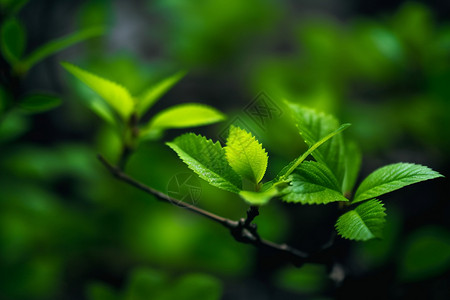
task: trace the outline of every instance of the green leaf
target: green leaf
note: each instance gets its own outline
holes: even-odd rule
[[[253,205],[264,205],[268,203],[271,199],[275,197],[279,194],[276,188],[272,188],[265,191],[260,192],[246,191],[240,191],[239,194],[248,204]]]
[[[10,18],[3,23],[1,29],[1,45],[0,49],[4,57],[11,65],[15,65],[19,61],[22,56],[25,49],[26,37],[25,30],[22,25],[18,20],[14,18]]]
[[[87,85],[99,95],[125,120],[129,118],[133,111],[134,107],[134,102],[132,97],[129,93],[127,89],[122,86],[108,80],[100,77],[94,74],[88,72],[80,68],[68,63],[62,63],[62,65],[65,69]]]
[[[218,300],[222,298],[222,289],[223,291],[222,283],[217,279],[209,275],[196,273],[191,273],[193,274],[188,274],[179,279],[179,281],[174,284],[172,284],[171,288],[166,288],[166,292],[171,296],[163,299],[191,300],[195,299],[208,300]]]
[[[409,163],[396,163],[379,168],[365,178],[356,191],[353,203],[355,203],[376,197],[396,190],[408,185],[443,176],[437,172],[425,166]]]
[[[349,195],[353,189],[358,176],[361,164],[362,159],[362,155],[360,150],[358,146],[355,142],[347,142],[345,145],[345,174],[343,182],[343,186],[342,190],[344,193]]]
[[[265,150],[259,142],[249,133],[243,129],[232,125],[226,143],[225,151],[228,162],[235,172],[244,178],[256,184],[260,182],[264,175],[267,168],[268,156]]]
[[[312,161],[306,161],[301,164],[289,178],[289,186],[282,190],[283,195],[282,199],[287,202],[291,202],[305,204],[325,204],[338,201],[349,201],[342,195],[337,181],[335,177],[327,167],[320,163]]]
[[[158,100],[174,85],[186,75],[187,71],[180,71],[173,75],[164,79],[157,83],[153,85],[148,89],[140,96],[138,97],[137,106],[136,110],[141,117],[157,100]]]
[[[47,111],[59,106],[62,102],[60,98],[55,96],[49,95],[42,95],[38,94],[36,95],[32,95],[28,96],[21,100],[19,105],[23,111],[30,113],[38,113]]]
[[[239,193],[242,185],[241,179],[237,173],[229,166],[225,156],[225,151],[221,146],[219,142],[214,143],[210,140],[202,136],[189,133],[176,138],[173,142],[167,143],[189,167],[191,169],[203,179],[212,185],[231,192]]]
[[[298,158],[291,162],[286,166],[282,169],[276,177],[275,182],[277,182],[286,181],[287,177],[306,159],[309,155],[314,153],[321,145],[326,144],[327,141],[347,128],[352,124],[343,124],[337,129],[330,133],[314,144],[304,153]]]
[[[142,130],[142,136],[156,132],[156,134],[161,133],[163,130],[171,128],[179,128],[192,127],[206,125],[225,120],[225,115],[210,106],[194,103],[187,103],[174,106],[164,110],[151,119],[147,127]]]
[[[361,204],[354,209],[340,216],[336,223],[336,229],[339,235],[347,239],[361,241],[365,241],[374,238],[381,238],[385,220],[385,209],[380,201],[376,199],[371,200]]]
[[[325,137],[331,132],[335,131],[339,126],[339,121],[332,116],[320,113],[312,109],[306,108],[296,104],[288,103],[288,105],[291,110],[298,128],[302,137],[306,140],[305,141],[310,147]],[[338,135],[325,144],[319,149],[312,153],[313,157],[318,161],[326,165],[336,177],[340,185],[342,185],[345,174],[345,160],[343,139],[342,135]]]
[[[4,15],[13,15],[18,13],[21,9],[29,0],[1,0],[0,2],[0,6],[2,9],[4,13]]]
[[[418,281],[439,276],[447,272],[450,266],[450,233],[446,228],[434,226],[428,226],[419,229],[409,236],[402,252],[399,256],[399,277],[406,281]]]
[[[66,48],[90,38],[100,36],[104,33],[104,29],[100,27],[95,27],[82,30],[61,38],[53,40],[39,47],[26,57],[22,61],[17,71],[21,73],[25,73],[26,72],[37,63],[41,61],[49,56],[61,51]]]

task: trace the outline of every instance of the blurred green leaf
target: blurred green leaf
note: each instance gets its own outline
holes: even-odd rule
[[[0,117],[6,109],[8,105],[11,100],[11,98],[7,90],[1,85],[0,86]]]
[[[50,110],[59,106],[62,102],[60,98],[56,96],[40,94],[30,95],[26,97],[21,100],[19,105],[21,109],[25,112],[30,113],[37,113],[44,112]]]
[[[225,115],[210,106],[194,103],[186,103],[184,104],[176,105],[162,111],[153,117],[145,128],[141,132],[142,137],[151,136],[160,136],[163,130],[171,128],[181,128],[201,126],[219,122],[225,120]]]
[[[104,99],[113,108],[125,121],[129,118],[132,113],[134,109],[134,101],[127,89],[120,85],[86,71],[71,64],[67,63],[62,63],[62,65],[65,69],[87,85]]]
[[[245,200],[248,204],[252,205],[256,205],[258,206],[267,204],[271,199],[275,197],[279,194],[277,190],[274,188],[260,192],[246,191],[240,191],[239,194],[243,200]]]
[[[2,9],[2,11],[4,11],[6,15],[13,15],[18,13],[24,5],[28,3],[29,0],[1,0],[0,3],[0,5]]]
[[[3,117],[0,122],[0,142],[6,142],[10,141],[19,137],[26,132],[29,128],[29,121],[23,116],[15,112],[10,112]]]
[[[261,180],[266,172],[268,160],[268,154],[262,146],[252,134],[243,129],[232,125],[229,131],[229,135],[227,139],[225,150],[226,157],[229,164],[236,173],[255,184],[258,184]]]
[[[357,144],[353,141],[345,141],[345,174],[343,182],[343,186],[342,190],[346,196],[351,194],[357,179],[361,165],[362,159],[362,154],[360,149]]]
[[[408,163],[396,163],[379,168],[365,178],[357,189],[353,203],[355,203],[379,196],[396,190],[408,185],[431,179],[432,179],[444,176],[425,166]]]
[[[337,201],[347,201],[349,200],[342,195],[337,181],[335,177],[328,168],[320,163],[312,161],[305,161],[300,165],[288,179],[289,181],[289,186],[282,190],[283,195],[282,197],[283,201],[305,204],[325,204]]]
[[[225,190],[236,193],[239,193],[242,185],[241,178],[229,165],[225,155],[225,151],[221,146],[219,142],[213,143],[211,140],[199,135],[188,133],[176,138],[173,142],[167,143],[189,167],[192,170],[203,179],[212,185]]]
[[[13,66],[19,62],[24,52],[26,43],[26,35],[25,30],[22,24],[18,20],[14,18],[7,19],[2,25],[0,30],[1,34],[1,45],[0,49],[5,59]]]
[[[66,48],[90,38],[100,36],[104,33],[104,29],[99,27],[94,28],[88,28],[57,39],[51,41],[41,46],[25,57],[23,59],[19,65],[17,65],[16,70],[20,73],[25,73],[37,63],[41,61],[49,56],[61,51]]]
[[[141,116],[158,100],[173,86],[186,75],[187,71],[181,71],[156,83],[146,90],[143,94],[138,97],[136,108],[137,112]]]
[[[326,288],[328,284],[328,277],[327,272],[325,266],[309,264],[306,264],[300,268],[292,267],[286,267],[281,270],[275,275],[274,280],[276,285],[281,288],[287,290],[300,293],[318,293]]]
[[[90,300],[119,300],[121,299],[112,288],[102,283],[92,283],[88,285],[87,290],[87,299]]]
[[[222,286],[221,282],[217,279],[211,276],[204,274],[189,274],[180,278],[176,284],[170,289],[168,289],[170,296],[163,299],[169,300],[173,299],[182,300],[218,300],[222,298]]]
[[[381,238],[385,221],[385,209],[380,201],[376,199],[373,199],[361,204],[354,209],[340,216],[335,225],[338,234],[347,239],[359,241],[364,241],[376,238]]]
[[[150,269],[139,268],[133,271],[129,279],[125,294],[124,299],[129,300],[161,299],[164,294],[167,287],[168,277],[165,273],[158,271]]]
[[[411,234],[408,238],[408,243],[400,256],[399,267],[400,278],[406,281],[416,281],[421,280],[442,274],[444,272],[449,270],[450,266],[450,233],[446,229],[439,227],[434,227],[430,226],[428,227],[422,228]]]

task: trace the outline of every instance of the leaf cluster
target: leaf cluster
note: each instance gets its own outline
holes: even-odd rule
[[[250,205],[257,206],[266,204],[273,198],[277,197],[286,202],[305,204],[326,204],[338,201],[347,211],[336,221],[336,230],[342,237],[354,240],[366,240],[381,237],[386,215],[384,205],[377,197],[411,184],[443,176],[427,167],[409,163],[398,163],[385,166],[368,175],[356,189],[355,196],[351,198],[361,165],[361,154],[356,144],[345,139],[341,132],[350,126],[350,124],[340,124],[334,117],[299,105],[287,102],[286,103],[301,136],[309,147],[307,151],[284,167],[274,179],[262,184],[268,161],[267,152],[252,134],[238,127],[231,126],[225,147],[204,137],[190,133],[180,136],[168,144],[192,170],[211,185],[238,194]]]
[[[27,32],[25,27],[16,15],[20,10],[28,1],[26,0],[3,2],[0,8],[4,20],[0,25],[0,51],[6,63],[9,64],[10,70],[8,74],[9,78],[5,79],[5,85],[0,87],[0,111],[10,109],[17,103],[17,111],[21,113],[40,113],[55,108],[61,104],[61,99],[52,94],[42,93],[36,93],[23,96],[19,94],[20,82],[33,66],[50,56],[63,50],[73,45],[91,38],[101,36],[104,32],[104,28],[100,27],[95,27],[85,28],[65,36],[47,42],[26,54],[27,44]]]
[[[123,131],[125,144],[132,148],[137,141],[146,140],[154,140],[160,138],[165,130],[173,128],[182,128],[206,125],[221,121],[225,119],[225,115],[213,108],[207,105],[196,103],[185,103],[173,106],[167,109],[161,111],[155,115],[147,122],[141,126],[139,122],[148,110],[174,85],[185,76],[186,72],[182,71],[176,73],[152,85],[139,95],[135,96],[131,95],[128,89],[117,83],[104,78],[69,63],[62,63],[63,67],[92,90],[100,97],[91,97],[88,99],[88,107],[106,122],[114,126]]]

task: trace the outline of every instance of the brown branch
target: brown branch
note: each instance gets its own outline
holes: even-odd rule
[[[236,221],[225,218],[197,207],[173,198],[161,192],[135,180],[126,174],[119,168],[112,165],[102,156],[98,154],[98,158],[114,177],[151,195],[155,196],[158,200],[176,205],[216,222],[229,229],[232,235],[238,242],[251,244],[259,248],[265,248],[277,252],[285,260],[292,263],[297,266],[300,266],[307,262],[326,264],[330,263],[329,256],[327,253],[329,249],[325,249],[313,254],[308,254],[292,247],[286,244],[279,244],[266,240],[260,238],[257,232],[256,224],[251,223],[255,217],[259,214],[258,208],[254,206],[250,207],[247,213],[247,218]]]

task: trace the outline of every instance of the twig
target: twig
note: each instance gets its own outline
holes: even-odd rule
[[[300,266],[307,262],[323,264],[330,263],[328,255],[324,255],[321,251],[313,254],[308,254],[292,247],[286,244],[279,244],[266,240],[260,238],[257,232],[256,224],[250,224],[259,213],[258,208],[254,206],[250,207],[247,213],[247,218],[236,221],[225,218],[197,207],[173,198],[161,192],[135,180],[126,174],[119,168],[112,165],[102,156],[98,154],[98,158],[114,177],[151,195],[155,196],[158,200],[176,205],[216,222],[229,229],[232,235],[238,242],[251,244],[259,248],[266,248],[276,252],[285,260],[292,263],[297,266]]]

